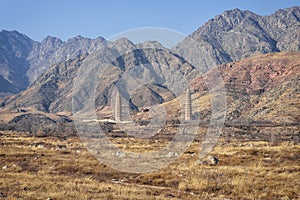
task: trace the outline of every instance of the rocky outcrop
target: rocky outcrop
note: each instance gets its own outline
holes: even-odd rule
[[[48,116],[41,114],[26,113],[26,114],[19,115],[15,117],[6,124],[1,127],[2,130],[12,130],[20,132],[27,132],[36,134],[40,136],[55,135],[72,134],[76,132],[74,125],[69,122],[73,122],[68,118],[63,116],[58,117],[57,119],[53,119]]]

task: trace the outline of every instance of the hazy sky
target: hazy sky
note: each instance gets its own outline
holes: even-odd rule
[[[0,0],[0,29],[13,30],[17,30],[27,35],[33,39],[40,41],[48,35],[55,36],[65,40],[71,37],[79,35],[94,38],[100,36],[108,38],[120,32],[135,28],[148,27],[159,27],[171,29],[187,34],[191,33],[215,15],[220,14],[225,10],[236,8],[243,10],[250,10],[261,15],[268,15],[279,9],[295,6],[299,6],[299,0],[220,0],[210,1],[192,0],[188,1],[180,0],[104,0],[22,0]]]

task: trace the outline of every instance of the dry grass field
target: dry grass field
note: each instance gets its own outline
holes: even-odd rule
[[[194,142],[186,152],[170,165],[156,172],[141,174],[125,173],[116,171],[102,164],[92,156],[82,145],[80,138],[35,137],[20,133],[8,132],[0,132],[0,199],[113,199],[135,200],[155,199],[160,200],[171,199],[300,199],[300,144],[296,145],[290,142],[283,142],[275,146],[263,141],[248,141],[244,142],[221,138],[213,151],[210,155],[217,157],[220,161],[215,165],[197,164],[197,154],[199,150],[199,143]],[[132,140],[123,138],[116,138],[116,144],[125,145],[129,148],[138,148],[132,144]],[[161,145],[159,141],[154,145]]]

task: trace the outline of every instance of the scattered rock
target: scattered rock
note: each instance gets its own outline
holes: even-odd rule
[[[82,152],[79,150],[74,151],[77,153],[75,154],[80,154]],[[96,154],[99,154],[99,151],[96,151]]]
[[[163,157],[168,158],[174,157],[178,157],[178,153],[176,152],[170,152],[166,155],[161,156],[163,159]]]
[[[40,143],[37,147],[37,148],[44,149],[45,149],[45,146],[41,144]]]
[[[176,152],[169,152],[168,156],[169,155],[171,157],[178,157],[178,153]]]
[[[36,156],[35,155],[34,160],[36,160],[40,158],[39,154],[38,156]]]
[[[213,165],[217,165],[217,164],[219,161],[219,159],[213,156],[208,156],[206,159],[198,161],[199,164]]]
[[[0,192],[0,198],[6,198],[8,196],[6,195],[2,192]]]
[[[58,149],[61,150],[66,150],[67,148],[67,146],[65,145],[58,145]]]
[[[215,165],[219,162],[219,159],[213,156],[208,156],[207,159],[208,164]]]
[[[120,157],[124,157],[126,155],[123,153],[118,151],[118,152],[112,154],[113,156]]]
[[[2,169],[4,169],[4,170],[8,168],[7,166],[3,166]]]

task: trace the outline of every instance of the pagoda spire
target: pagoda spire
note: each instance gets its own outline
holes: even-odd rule
[[[121,106],[121,99],[119,91],[117,91],[115,102],[115,121],[120,122],[121,120],[122,107]]]
[[[192,113],[191,98],[191,94],[189,89],[188,86],[186,92],[185,107],[185,121],[191,120],[192,118]]]

